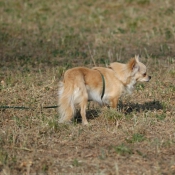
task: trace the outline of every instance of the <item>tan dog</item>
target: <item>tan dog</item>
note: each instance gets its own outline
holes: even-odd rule
[[[110,64],[108,68],[100,67],[95,67],[91,69],[83,67],[78,67],[70,69],[65,72],[63,82],[58,83],[60,87],[59,90],[59,103],[60,123],[70,121],[73,117],[75,113],[75,105],[78,104],[82,110],[80,111],[82,118],[82,122],[84,125],[88,124],[86,117],[86,109],[88,100],[92,100],[97,102],[100,104],[105,104],[109,105],[113,108],[116,108],[119,99],[123,91],[132,92],[134,86],[137,81],[148,81],[152,78],[146,74],[146,66],[139,61],[139,57],[135,55],[135,58],[130,59],[127,64],[123,64],[115,62]]]

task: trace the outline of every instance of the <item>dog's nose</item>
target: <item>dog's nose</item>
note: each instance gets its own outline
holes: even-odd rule
[[[149,81],[151,78],[151,76],[149,76]]]

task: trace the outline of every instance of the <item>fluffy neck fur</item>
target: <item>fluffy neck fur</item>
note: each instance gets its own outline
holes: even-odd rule
[[[125,89],[126,92],[130,94],[131,94],[134,88],[135,83],[136,85],[136,80],[135,79],[131,77],[129,82],[128,83],[124,85]]]

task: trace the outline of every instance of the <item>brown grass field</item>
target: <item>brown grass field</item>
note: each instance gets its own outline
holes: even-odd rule
[[[0,5],[0,133],[0,175],[61,175],[65,174],[78,175],[82,174],[89,175],[93,174],[106,175],[175,175],[175,0],[111,0],[107,1],[103,0],[61,0],[57,1],[51,0],[14,0],[1,0]],[[153,76],[149,83],[138,83],[132,95],[128,95],[121,97],[117,110],[109,109],[90,102],[87,111],[89,126],[82,126],[78,110],[74,121],[70,124],[59,124],[57,108],[42,108],[57,105],[57,100],[58,83],[66,69],[77,66],[91,67],[95,66],[105,66],[110,62],[118,61],[125,62],[136,54],[141,55],[141,61],[147,65],[149,75]],[[8,108],[3,106],[29,107],[29,109]]]

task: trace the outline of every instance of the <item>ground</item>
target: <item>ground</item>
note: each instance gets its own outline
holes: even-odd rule
[[[11,0],[0,2],[0,11],[1,15],[0,22],[0,174],[4,175],[9,174],[17,175],[22,174],[30,175],[39,174],[80,174],[153,175],[175,175],[175,22],[175,2],[171,0],[160,0],[159,3],[153,0],[122,0],[118,1],[90,0],[78,0],[42,1],[36,0],[30,1]],[[105,66],[114,61],[127,62],[132,56],[140,54],[141,60],[147,66],[148,74],[152,76],[150,83],[138,83],[131,95],[122,96],[118,106],[115,110],[100,106],[90,101],[87,111],[89,126],[82,126],[78,108],[74,121],[70,124],[58,124],[59,115],[56,108],[58,99],[57,95],[58,84],[65,70],[77,66],[91,67],[96,66]],[[14,106],[26,108],[6,108]],[[50,106],[55,108],[43,108]]]

